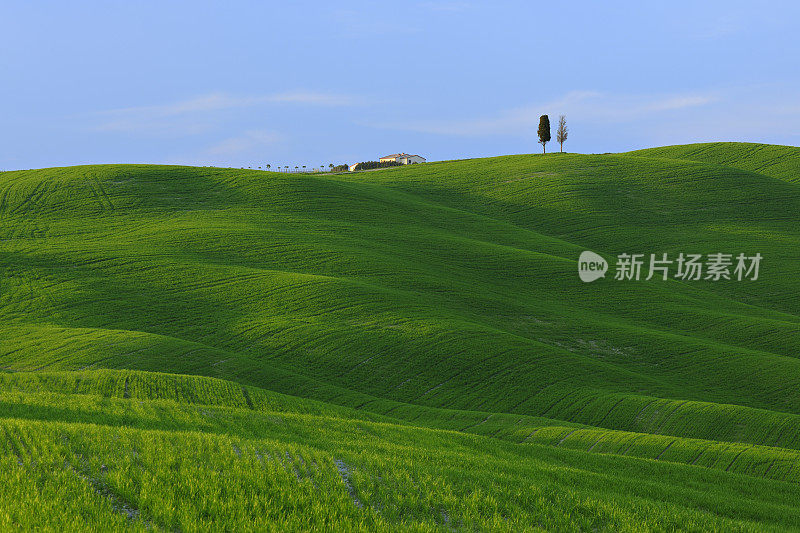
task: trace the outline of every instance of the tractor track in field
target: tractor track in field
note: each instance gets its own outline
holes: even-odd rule
[[[738,458],[746,451],[752,448],[754,446],[748,446],[737,453],[728,465],[725,470],[726,472],[730,471],[731,468]]]
[[[89,485],[96,494],[108,501],[111,505],[115,512],[125,517],[128,521],[133,522],[141,521],[147,529],[154,529],[155,524],[143,516],[139,508],[133,503],[127,500],[105,482],[98,478],[91,475],[87,472],[79,469],[69,462],[65,462],[65,469],[71,471],[80,479]],[[165,529],[162,526],[157,529]]]
[[[356,507],[360,509],[365,507],[358,497],[351,481],[351,471],[349,466],[344,461],[334,458],[334,463],[336,468],[348,494]]]
[[[560,439],[556,445],[559,446],[565,441],[566,441],[566,439],[577,431],[578,431],[578,428],[575,429],[567,433],[564,437]]]

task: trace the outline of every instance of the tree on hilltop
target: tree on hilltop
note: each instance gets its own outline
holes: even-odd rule
[[[560,151],[563,152],[563,143],[567,140],[568,134],[568,129],[566,123],[565,115],[559,115],[559,121],[557,131],[556,139],[560,146]]]
[[[548,115],[542,115],[539,122],[538,133],[539,143],[541,143],[543,147],[543,153],[546,153],[545,144],[551,140],[550,123]]]

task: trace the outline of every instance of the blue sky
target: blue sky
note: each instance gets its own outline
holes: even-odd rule
[[[800,145],[800,38],[797,33],[800,2],[479,2],[459,1],[395,2],[83,1],[59,2],[4,0],[0,5],[0,170],[91,163],[137,162],[235,166],[315,165],[370,160],[400,150],[437,160],[540,151],[535,139],[539,114],[566,115],[571,134],[564,149],[575,152],[615,152],[657,145],[724,140]]]

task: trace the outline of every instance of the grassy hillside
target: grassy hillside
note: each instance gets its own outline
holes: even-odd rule
[[[771,145],[754,143],[700,143],[654,148],[630,152],[633,155],[652,156],[712,163],[755,172],[771,177],[796,183],[800,181],[800,148],[796,147]]]
[[[415,426],[249,388],[244,403],[233,383],[199,378],[187,379],[172,375],[95,371],[82,373],[42,374],[19,373],[4,378],[0,443],[3,449],[2,526],[74,528],[89,519],[101,528],[160,529],[382,529],[403,527],[423,531],[456,528],[511,531],[528,530],[679,528],[718,530],[800,527],[796,511],[796,484],[673,463],[588,453],[579,448],[511,443],[501,440]]]
[[[0,367],[0,426],[5,430],[7,492],[20,506],[0,511],[4,524],[37,525],[28,510],[45,498],[56,528],[90,519],[108,527],[203,528],[213,522],[224,527],[288,527],[544,529],[799,529],[796,493],[800,472],[800,306],[797,296],[800,196],[797,148],[721,143],[654,149],[615,155],[513,156],[426,164],[357,174],[296,176],[245,170],[137,165],[89,166],[0,173]],[[577,277],[577,256],[587,248],[611,259],[621,253],[761,253],[764,257],[757,281],[614,281],[613,274],[587,285]],[[55,495],[58,484],[71,487],[73,496]]]

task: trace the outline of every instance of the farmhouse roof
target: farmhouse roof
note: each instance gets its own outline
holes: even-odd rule
[[[392,158],[403,157],[420,157],[422,156],[403,153],[399,153],[395,154],[391,154],[386,156],[382,156],[380,159]]]

